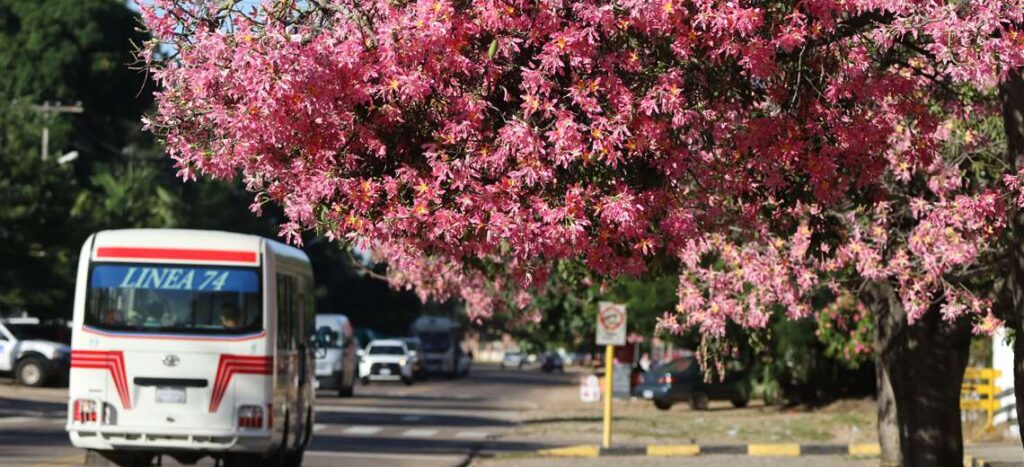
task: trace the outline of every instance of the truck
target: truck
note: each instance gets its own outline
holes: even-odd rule
[[[70,340],[70,330],[67,326],[42,324],[38,318],[28,317],[0,319],[0,372],[12,372],[17,383],[22,385],[36,387],[66,379],[69,367],[70,349],[66,342]]]
[[[420,356],[424,370],[429,374],[443,374],[450,378],[468,373],[470,357],[464,353],[462,347],[462,334],[460,325],[455,321],[449,318],[437,316],[421,316],[412,323],[410,331],[412,335],[420,340]]]

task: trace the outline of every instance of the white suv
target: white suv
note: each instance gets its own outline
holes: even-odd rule
[[[400,380],[407,385],[413,384],[413,359],[405,342],[397,339],[381,339],[371,341],[362,354],[360,362],[360,373],[363,383],[367,384],[372,380]]]
[[[55,325],[44,325],[36,318],[10,318],[0,320],[0,372],[13,372],[17,383],[27,386],[41,386],[67,377],[70,357],[70,347],[62,342],[70,339],[70,329],[65,326]]]

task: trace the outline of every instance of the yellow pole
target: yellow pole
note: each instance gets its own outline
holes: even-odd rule
[[[611,448],[612,409],[612,394],[613,366],[612,362],[614,357],[614,347],[607,344],[605,359],[605,390],[603,422],[603,436],[602,447],[606,449]]]

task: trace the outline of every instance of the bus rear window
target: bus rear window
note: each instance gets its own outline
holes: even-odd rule
[[[124,264],[97,264],[92,267],[86,305],[85,324],[110,331],[126,331],[136,333],[213,334],[241,334],[261,331],[262,320],[259,273],[257,268],[196,267],[186,265]]]

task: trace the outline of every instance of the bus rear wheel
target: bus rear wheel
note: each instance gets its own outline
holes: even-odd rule
[[[239,467],[248,466],[265,465],[266,458],[258,454],[250,453],[228,453],[222,459],[221,467]]]
[[[106,451],[88,450],[86,454],[84,466],[109,466],[111,465],[125,467],[146,467],[151,465],[155,456],[151,453],[140,452]]]

